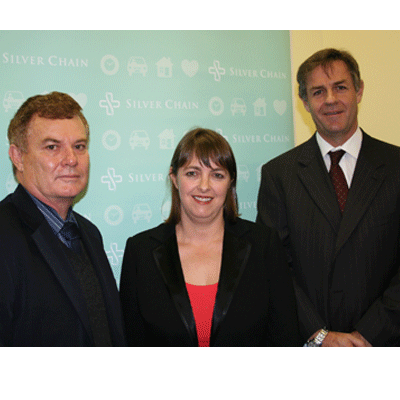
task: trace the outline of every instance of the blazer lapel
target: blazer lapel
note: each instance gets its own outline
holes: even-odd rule
[[[198,345],[198,341],[196,327],[194,317],[186,287],[179,257],[179,253],[175,231],[159,246],[153,251],[155,262],[167,287],[170,295],[183,323],[187,330],[194,345]]]
[[[241,228],[239,223],[231,225],[227,223],[225,229],[223,247],[223,252],[221,268],[218,287],[213,315],[210,345],[214,343],[222,322],[228,310],[240,279],[247,263],[251,248],[250,243],[240,237],[246,231]],[[157,266],[167,287],[174,304],[187,330],[194,345],[198,344],[197,332],[194,317],[186,287],[180,262],[177,241],[174,230],[165,235],[166,231],[156,238],[163,243],[153,251],[154,258]],[[171,228],[166,227],[167,231]]]
[[[251,245],[248,241],[244,240],[239,237],[246,231],[240,231],[240,226],[238,230],[235,225],[230,225],[227,223],[225,227],[222,262],[217,293],[216,298],[213,315],[211,336],[210,345],[212,346],[215,341],[222,322],[226,315],[239,282],[246,265],[251,249]]]
[[[40,251],[45,261],[53,272],[56,277],[75,308],[89,336],[92,337],[86,305],[83,296],[82,292],[79,288],[79,283],[76,279],[71,268],[69,266],[69,262],[65,254],[61,248],[61,243],[57,243],[58,239],[56,238],[45,220],[44,220],[41,226],[33,233],[32,237]]]
[[[373,145],[373,139],[363,132],[363,142],[357,162],[351,187],[348,196],[340,228],[336,245],[336,254],[347,240],[363,216],[384,180],[387,173],[385,166],[385,162],[384,155],[380,154]]]
[[[62,249],[62,244],[54,234],[44,217],[34,204],[31,198],[20,185],[12,196],[12,200],[17,208],[21,218],[31,231],[31,236],[38,248],[45,262],[52,271],[76,310],[89,336],[92,337],[85,302],[78,283],[72,271],[68,266],[69,262],[65,254]]]
[[[113,339],[118,340],[117,338],[123,338],[124,334],[122,327],[123,323],[122,313],[119,304],[119,297],[115,279],[104,251],[104,247],[102,241],[98,240],[88,233],[87,229],[82,221],[82,217],[78,214],[74,213],[80,227],[81,237],[83,243],[87,251],[97,276],[103,292],[104,301],[109,318],[108,319],[110,330],[115,327],[117,334],[112,336]]]
[[[304,144],[302,151],[298,159],[298,164],[299,168],[298,173],[299,178],[312,199],[335,231],[337,233],[340,225],[341,216],[333,186],[331,182],[314,134],[314,136]]]

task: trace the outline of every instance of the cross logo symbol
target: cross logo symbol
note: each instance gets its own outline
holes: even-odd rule
[[[119,250],[118,247],[117,243],[111,243],[110,246],[110,250],[108,251],[106,251],[107,256],[111,265],[114,266],[118,266],[119,264],[119,260],[122,259],[124,251],[123,250]]]
[[[120,101],[116,100],[113,99],[113,93],[109,92],[106,92],[106,97],[105,99],[100,101],[99,104],[101,108],[105,108],[106,110],[107,115],[109,115],[113,116],[114,114],[114,108],[119,108],[120,106]]]
[[[225,69],[221,67],[219,61],[215,60],[214,59],[213,66],[208,68],[209,73],[214,75],[214,79],[219,82],[221,79],[221,75],[225,75]]]
[[[122,176],[120,175],[116,175],[115,170],[114,168],[108,168],[107,171],[107,175],[101,177],[101,182],[103,183],[107,183],[110,191],[115,191],[116,189],[116,183],[121,183],[122,181]]]

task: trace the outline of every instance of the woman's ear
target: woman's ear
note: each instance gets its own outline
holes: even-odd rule
[[[169,176],[174,185],[177,190],[179,190],[178,188],[177,179],[176,175],[173,172],[172,167],[170,167],[169,174]]]

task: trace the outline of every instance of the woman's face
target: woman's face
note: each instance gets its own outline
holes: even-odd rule
[[[210,168],[202,164],[195,155],[188,163],[181,167],[175,176],[170,170],[170,176],[172,181],[179,193],[181,204],[181,219],[188,218],[194,222],[205,223],[211,222],[219,218],[223,218],[223,210],[227,194],[231,184],[231,178],[228,171],[224,168],[217,165],[211,161]]]

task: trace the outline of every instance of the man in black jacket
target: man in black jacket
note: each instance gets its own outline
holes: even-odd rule
[[[400,228],[400,155],[398,147],[374,139],[360,129],[357,118],[358,104],[361,100],[364,86],[356,60],[349,53],[326,48],[314,54],[303,63],[298,70],[299,94],[305,107],[312,115],[317,131],[311,139],[264,165],[259,193],[257,222],[277,228],[287,251],[293,275],[303,339],[313,346],[369,346],[398,345],[400,341],[400,287],[399,258]],[[342,157],[337,162],[331,152]]]
[[[78,103],[68,95],[54,92],[47,95],[30,97],[19,109],[9,125],[8,136],[10,144],[9,155],[12,162],[15,176],[19,183],[17,189],[0,203],[0,344],[7,346],[118,346],[125,345],[118,290],[103,247],[101,234],[91,222],[72,210],[73,201],[87,186],[89,170],[89,156],[88,151],[89,127]]]

